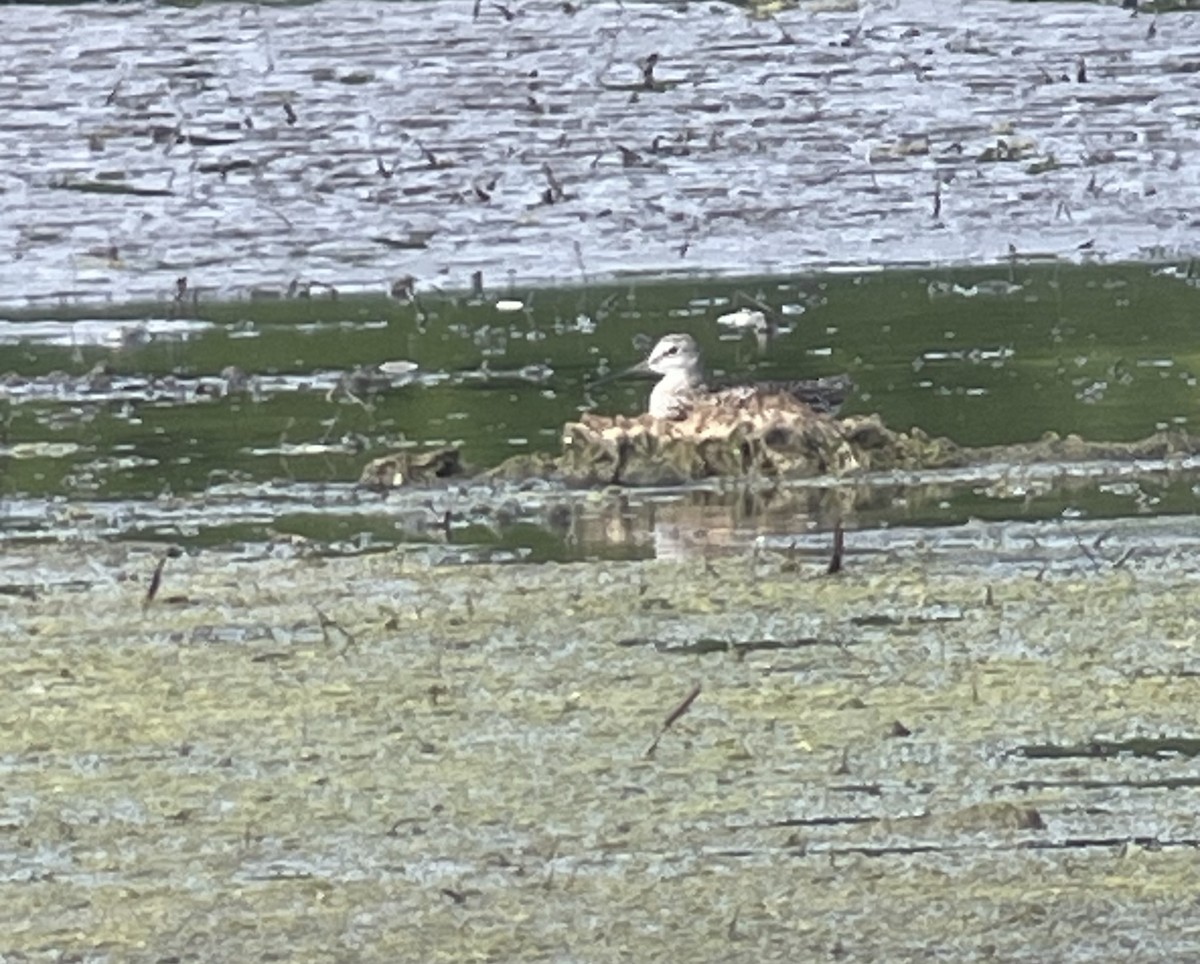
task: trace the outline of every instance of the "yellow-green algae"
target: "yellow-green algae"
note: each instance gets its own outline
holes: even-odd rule
[[[6,671],[0,681],[0,760],[4,785],[0,958],[138,960],[758,960],[1059,959],[1063,954],[1148,960],[1193,949],[1194,791],[1130,785],[1198,774],[1195,760],[1029,760],[1007,752],[1018,745],[1195,731],[1195,558],[1185,554],[1028,571],[967,564],[950,554],[901,559],[852,553],[844,574],[827,578],[819,561],[762,554],[681,562],[437,568],[404,555],[235,562],[216,552],[168,560],[159,600],[141,605],[156,558],[148,549],[99,545],[12,549],[3,574],[35,593],[0,599]],[[677,656],[669,648],[701,637],[738,643],[812,641],[809,645]],[[644,752],[668,713],[697,681],[704,690],[648,759]]]

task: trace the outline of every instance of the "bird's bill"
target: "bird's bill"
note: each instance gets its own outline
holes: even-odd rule
[[[626,368],[600,377],[588,383],[588,388],[619,380],[623,378],[638,375],[643,375],[652,374],[648,363],[648,359],[646,359]]]

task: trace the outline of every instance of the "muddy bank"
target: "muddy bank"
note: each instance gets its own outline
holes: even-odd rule
[[[0,691],[0,766],[4,770],[3,953],[15,957],[92,955],[117,961],[199,956],[254,959],[279,951],[308,959],[351,952],[360,960],[507,959],[904,959],[996,957],[1017,961],[1106,958],[1115,946],[1131,961],[1188,957],[1197,759],[1179,749],[1196,745],[1196,620],[1181,606],[1200,567],[1194,524],[1161,520],[1096,529],[1057,523],[1019,537],[978,529],[972,548],[928,530],[906,548],[886,533],[850,533],[844,574],[827,578],[823,553],[769,552],[678,564],[432,568],[406,552],[351,560],[294,559],[235,564],[218,552],[167,559],[156,601],[142,608],[158,552],[97,544],[10,550],[1,564],[4,684]],[[646,756],[666,716],[697,683],[701,693]]]

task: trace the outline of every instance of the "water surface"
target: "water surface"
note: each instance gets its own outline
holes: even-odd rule
[[[1197,362],[1192,330],[1200,293],[1187,265],[1070,266],[1012,263],[991,268],[842,273],[702,282],[697,280],[547,289],[516,286],[502,292],[401,302],[388,298],[352,297],[158,305],[16,314],[0,324],[0,350],[5,361],[4,530],[10,534],[70,529],[217,543],[295,534],[343,544],[390,543],[398,530],[427,537],[449,510],[472,539],[494,540],[498,504],[508,522],[544,527],[552,498],[539,491],[514,496],[460,484],[386,501],[353,486],[366,461],[391,451],[458,445],[468,463],[482,470],[519,451],[558,451],[561,425],[585,410],[632,413],[643,410],[650,383],[634,380],[589,387],[596,378],[632,363],[660,334],[684,329],[697,335],[713,373],[749,379],[850,372],[859,387],[846,412],[877,412],[895,429],[917,428],[971,446],[1033,441],[1049,431],[1112,441],[1192,426]],[[984,476],[941,480],[876,503],[862,521],[955,522],[971,517],[1022,518],[1069,514],[1117,515],[1191,510],[1191,470],[1065,488],[1054,473],[1036,479],[999,468]],[[775,323],[768,333],[729,329],[718,320],[747,305],[761,305]],[[394,362],[390,378],[361,373],[379,362]],[[729,500],[710,493],[687,500],[726,506]],[[663,496],[632,494],[634,502],[658,504]],[[515,541],[529,547],[528,530]]]
[[[1112,259],[1194,255],[1200,206],[1200,74],[1196,70],[1196,15],[1134,16],[1114,5],[1009,3],[991,0],[808,4],[759,20],[737,6],[705,3],[527,2],[512,5],[434,0],[417,4],[332,1],[307,6],[102,4],[9,7],[0,41],[6,119],[0,130],[0,232],[13,255],[0,263],[0,301],[25,303],[170,297],[180,276],[208,295],[308,287],[385,292],[407,275],[423,290],[466,288],[477,270],[492,284],[572,281],[622,274],[784,274],[837,264],[994,261],[1017,252]]]

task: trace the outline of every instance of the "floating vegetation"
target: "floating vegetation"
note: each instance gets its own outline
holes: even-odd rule
[[[750,941],[795,955],[841,945],[861,959],[977,955],[980,919],[996,958],[1058,960],[1091,945],[1152,935],[1154,955],[1188,956],[1195,858],[1195,621],[1185,606],[1200,558],[1193,524],[1114,522],[1104,543],[1138,552],[1125,567],[1093,563],[1096,527],[1057,523],[1021,531],[931,530],[878,552],[879,533],[846,530],[844,572],[826,579],[824,557],[797,558],[785,547],[680,562],[446,566],[422,549],[350,558],[189,552],[98,542],[10,548],[0,557],[1,645],[9,685],[0,692],[1,760],[9,793],[6,912],[23,923],[6,934],[6,954],[168,959],[200,946],[220,959],[313,958],[350,943],[381,959],[532,959],[560,954],[565,926],[589,953],[620,931],[619,958],[710,960],[716,946],[739,958]],[[780,896],[803,891],[803,915],[778,912]],[[1030,929],[1028,907],[1059,923]],[[870,913],[846,920],[870,890]],[[952,607],[959,619],[923,618]]]

